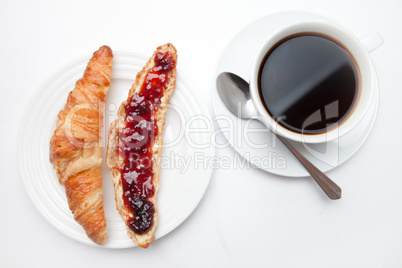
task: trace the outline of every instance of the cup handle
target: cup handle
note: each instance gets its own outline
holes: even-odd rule
[[[367,52],[370,53],[375,50],[383,44],[383,40],[379,33],[375,31],[374,31],[360,40]]]

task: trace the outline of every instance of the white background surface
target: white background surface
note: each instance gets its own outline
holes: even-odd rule
[[[399,0],[379,1],[198,1],[6,1],[0,1],[0,25],[2,40],[0,44],[1,106],[1,155],[0,206],[1,210],[0,233],[1,240],[0,267],[207,267],[402,267],[402,217],[401,132],[402,97],[401,84],[402,4]],[[179,65],[186,78],[197,88],[212,113],[211,88],[213,74],[221,52],[236,32],[256,19],[271,13],[285,10],[305,10],[319,13],[334,19],[361,38],[375,29],[382,35],[385,44],[371,54],[380,81],[380,103],[378,116],[372,132],[363,147],[347,162],[327,174],[343,188],[343,199],[333,202],[326,197],[311,178],[283,178],[254,169],[215,169],[207,193],[195,211],[181,226],[146,249],[134,248],[119,250],[102,249],[85,245],[68,238],[54,228],[37,212],[24,191],[16,160],[17,134],[24,107],[38,86],[59,69],[77,58],[92,52],[105,43],[115,50],[123,49],[141,52],[150,55],[157,46],[167,42],[173,43],[179,51]],[[233,148],[217,149],[217,157],[235,159]]]

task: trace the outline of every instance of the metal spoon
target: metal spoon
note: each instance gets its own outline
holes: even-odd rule
[[[219,75],[217,79],[217,88],[221,99],[228,109],[235,115],[244,119],[255,119],[259,120],[258,114],[251,99],[249,88],[249,84],[240,77],[231,73],[224,72]],[[341,199],[341,188],[337,185],[316,167],[309,161],[284,138],[278,135],[275,135],[295,156],[311,175],[327,195],[331,199]]]

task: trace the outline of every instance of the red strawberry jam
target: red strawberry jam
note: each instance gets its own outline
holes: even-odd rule
[[[140,92],[132,95],[127,101],[125,105],[125,119],[126,127],[120,130],[120,144],[117,150],[124,160],[124,163],[120,169],[122,178],[123,197],[126,208],[130,212],[128,222],[132,231],[138,234],[144,234],[152,227],[155,210],[153,203],[148,199],[155,194],[153,182],[153,174],[152,147],[154,143],[154,139],[158,132],[158,128],[154,117],[161,102],[161,98],[166,87],[168,72],[174,68],[176,63],[168,51],[167,53],[156,53],[154,60],[155,66],[147,73],[146,78]]]

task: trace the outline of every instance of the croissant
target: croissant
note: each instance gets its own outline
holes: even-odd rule
[[[122,103],[118,110],[118,119],[112,122],[109,131],[109,137],[107,149],[106,162],[111,171],[115,193],[116,207],[126,225],[129,237],[138,245],[144,248],[148,247],[154,238],[158,219],[156,201],[156,197],[159,186],[160,159],[162,146],[162,135],[168,101],[175,87],[176,79],[176,72],[177,52],[173,45],[167,44],[157,48],[142,70],[137,75],[135,81],[130,90],[127,100]]]
[[[88,237],[94,242],[100,245],[104,244],[107,238],[106,223],[103,206],[103,198],[101,169],[102,163],[101,154],[102,150],[101,143],[101,132],[103,127],[104,107],[104,100],[110,86],[113,54],[111,49],[107,46],[102,46],[95,52],[89,61],[82,78],[76,82],[75,87],[69,94],[64,109],[59,112],[55,130],[50,142],[50,161],[56,171],[59,181],[65,188],[69,207],[73,214],[75,219],[84,229]]]

